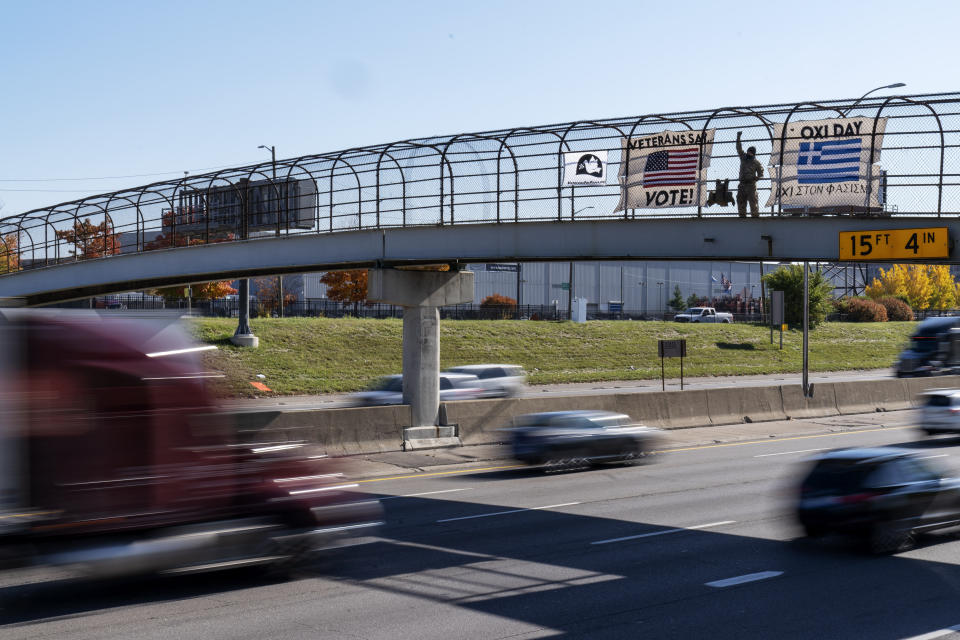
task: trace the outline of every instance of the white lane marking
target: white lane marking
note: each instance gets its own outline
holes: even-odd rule
[[[766,571],[762,572],[754,573],[705,583],[706,586],[717,588],[727,587],[750,582],[762,580],[782,575],[783,571]]]
[[[635,535],[596,541],[591,542],[592,545],[597,545],[613,543],[649,537],[669,534],[698,529],[701,529],[735,523],[735,521],[720,521],[718,522],[709,523],[682,528],[667,529],[649,533]]]
[[[904,640],[931,640],[935,638],[939,638],[956,632],[960,632],[960,624],[958,624],[950,627],[903,639]]]
[[[543,506],[541,507],[518,509],[482,514],[460,517],[437,520],[436,522],[439,523],[463,520],[503,515],[538,510],[542,510],[582,504],[579,502],[570,502],[572,503],[567,503]]]
[[[458,488],[456,489],[442,490],[409,494],[393,496],[388,496],[379,498],[381,501],[389,499],[405,498],[439,494],[469,490],[473,488]]]
[[[786,455],[800,453],[804,453],[824,450],[827,448],[816,448],[812,449],[802,450],[774,453],[755,455],[754,458],[760,457],[764,457]]]

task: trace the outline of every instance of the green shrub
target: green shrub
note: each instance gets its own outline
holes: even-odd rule
[[[847,320],[853,322],[886,322],[888,318],[886,308],[882,305],[869,299],[859,298],[849,298],[843,301],[842,307],[847,316]]]
[[[891,297],[885,297],[877,300],[876,302],[884,307],[889,321],[914,321],[915,317],[913,312],[909,305],[899,298]]]

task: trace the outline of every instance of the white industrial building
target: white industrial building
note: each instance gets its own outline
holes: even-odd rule
[[[518,300],[520,305],[553,306],[566,311],[571,298],[586,298],[590,311],[610,312],[610,303],[622,302],[622,311],[637,314],[659,315],[669,309],[668,304],[677,285],[685,301],[692,293],[701,298],[759,298],[761,294],[761,276],[777,268],[779,263],[678,261],[585,261],[577,262],[467,264],[466,268],[475,273],[474,304],[480,304],[488,295],[499,294]],[[862,291],[864,273],[853,266],[823,265],[828,277],[834,281],[838,296],[855,285]],[[325,299],[325,287],[319,280],[323,273],[304,273],[303,297],[306,301]]]

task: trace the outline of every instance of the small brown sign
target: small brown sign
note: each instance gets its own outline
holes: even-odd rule
[[[680,339],[678,340],[658,340],[658,357],[664,358],[675,357],[686,357],[686,339]]]

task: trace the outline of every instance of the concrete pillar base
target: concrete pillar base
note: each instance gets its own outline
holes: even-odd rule
[[[443,426],[437,427],[425,426],[423,427],[408,427],[403,429],[403,442],[402,447],[404,451],[456,447],[462,446],[462,442],[457,435],[457,426]]]
[[[389,269],[373,269],[368,272],[367,300],[371,302],[379,302],[403,306],[403,402],[411,406],[412,428],[430,428],[434,434],[421,440],[439,440],[436,435],[439,407],[439,306],[472,302],[474,286],[473,272],[410,271]],[[405,436],[404,441],[414,443],[422,438]],[[458,446],[460,441],[452,442],[435,446]]]
[[[256,348],[259,346],[259,338],[252,334],[241,334],[239,335],[235,335],[230,338],[230,342],[236,346]]]

